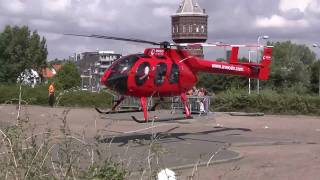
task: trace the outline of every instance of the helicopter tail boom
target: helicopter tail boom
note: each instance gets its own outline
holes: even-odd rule
[[[245,76],[249,78],[254,78],[262,80],[266,80],[269,79],[270,68],[269,67],[271,63],[272,49],[273,48],[268,47],[264,48],[263,55],[261,58],[261,63],[249,62],[239,62],[238,59],[238,53],[239,47],[233,47],[229,61],[229,63],[225,62],[221,62],[209,60],[203,60],[197,59],[189,60],[190,65],[195,71],[200,72],[205,72],[219,74],[229,74],[234,75]]]

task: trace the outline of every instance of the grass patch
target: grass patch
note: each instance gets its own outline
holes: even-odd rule
[[[55,94],[57,100],[56,101],[58,106],[79,107],[103,107],[105,108],[110,107],[112,100],[112,96],[106,92],[96,93],[89,92],[85,91],[74,90],[70,91],[61,92],[57,91]],[[22,99],[31,105],[41,105],[48,106],[48,92],[47,85],[41,85],[43,86],[38,86],[34,88],[27,87],[23,86],[22,89]],[[15,85],[0,85],[0,103],[16,103],[19,96],[19,86]]]
[[[77,107],[106,107],[104,108],[110,107],[112,100],[112,96],[109,94],[105,92],[95,93],[84,91],[77,91],[73,92],[67,92],[62,95],[60,100],[59,103],[60,106]]]

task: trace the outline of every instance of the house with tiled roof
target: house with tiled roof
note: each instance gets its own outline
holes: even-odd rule
[[[42,69],[41,74],[42,77],[44,81],[53,77],[57,74],[57,71],[61,69],[62,65],[63,64],[55,64],[51,65],[51,67],[47,67]]]

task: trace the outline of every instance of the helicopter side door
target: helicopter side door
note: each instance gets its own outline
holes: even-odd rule
[[[166,96],[179,95],[179,85],[180,73],[179,66],[175,63],[171,61],[164,61],[166,62],[161,62],[157,63],[155,70],[154,83],[155,88],[160,95],[162,96]]]
[[[154,80],[154,84],[157,88],[158,87],[164,84],[166,78],[167,72],[167,64],[165,62],[161,62],[157,64],[156,67],[155,75]]]

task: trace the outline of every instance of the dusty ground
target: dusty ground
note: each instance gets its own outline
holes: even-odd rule
[[[259,142],[247,143],[233,143],[231,149],[242,154],[242,159],[228,163],[214,165],[209,167],[200,167],[193,177],[196,179],[206,180],[217,179],[229,180],[238,179],[251,179],[268,180],[272,179],[279,180],[313,180],[320,179],[320,117],[298,116],[275,116],[253,117],[232,117],[219,114],[216,118],[217,122],[229,127],[237,127],[250,128],[256,137],[263,137],[267,139],[287,139],[288,141],[279,142],[275,141],[268,143]],[[181,175],[180,179],[186,179],[190,174],[191,169],[180,170]]]
[[[193,173],[193,179],[267,179],[302,179],[307,180],[320,179],[320,117],[302,116],[271,116],[253,117],[231,116],[225,113],[214,113],[207,117],[195,116],[195,119],[176,122],[156,123],[153,129],[150,124],[137,124],[129,118],[130,114],[103,116],[98,115],[94,109],[62,108],[53,108],[34,106],[26,106],[21,112],[21,116],[37,127],[35,131],[40,134],[49,128],[58,133],[63,117],[65,117],[74,135],[87,141],[93,141],[93,137],[98,133],[106,138],[115,137],[113,143],[114,151],[118,152],[125,147],[130,145],[132,152],[139,159],[143,159],[139,156],[145,154],[146,146],[132,144],[131,140],[144,140],[149,138],[152,132],[162,135],[158,142],[169,152],[162,160],[166,163],[160,165],[164,168],[185,167],[175,169],[180,179],[188,179]],[[8,105],[0,105],[0,128],[16,123],[17,110],[16,106]],[[193,168],[198,161],[205,164],[214,152],[219,152],[213,157],[212,162],[227,161],[231,159],[239,159],[229,162],[212,164],[208,167],[202,166]],[[159,111],[155,116],[171,116],[169,111]],[[228,147],[222,150],[221,147]],[[140,116],[140,113],[134,115]]]

